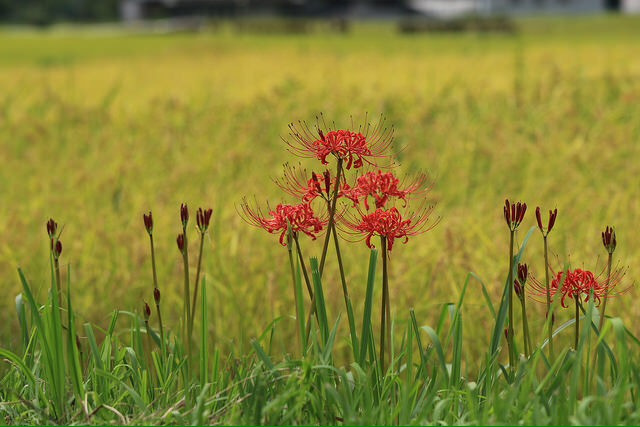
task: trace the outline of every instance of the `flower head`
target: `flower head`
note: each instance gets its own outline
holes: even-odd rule
[[[613,254],[617,246],[617,242],[615,230],[611,227],[607,226],[605,230],[602,233],[602,241],[605,248],[609,254]]]
[[[507,198],[505,201],[504,212],[504,217],[507,224],[510,230],[514,231],[518,228],[522,221],[526,212],[527,208],[526,203],[518,202],[512,205]]]
[[[161,299],[161,294],[159,289],[158,288],[154,288],[153,295],[154,293],[154,300],[156,304],[159,304]]]
[[[303,233],[315,240],[318,233],[327,225],[327,221],[317,217],[309,203],[302,203],[297,205],[283,204],[278,204],[275,209],[269,211],[268,215],[264,215],[260,208],[252,209],[245,199],[241,206],[244,219],[251,224],[264,229],[273,234],[280,233],[279,241],[281,245],[287,246],[286,237],[289,225],[293,233]]]
[[[210,224],[210,220],[212,215],[212,208],[205,209],[199,208],[196,215],[197,225],[198,230],[203,233],[207,230]]]
[[[393,249],[393,246],[396,239],[402,239],[403,243],[407,243],[409,237],[425,232],[433,228],[437,222],[427,226],[432,211],[432,207],[424,209],[420,212],[416,212],[403,216],[396,207],[387,210],[380,208],[376,209],[373,213],[364,213],[359,211],[360,215],[356,218],[349,218],[344,215],[341,219],[341,223],[353,234],[358,234],[364,237],[366,245],[370,248],[375,248],[371,241],[372,237],[379,236],[386,238],[389,252]]]
[[[185,248],[185,237],[183,233],[179,233],[176,239],[177,246],[180,251],[180,252],[184,254]]]
[[[352,200],[356,204],[362,201],[367,211],[370,209],[369,202],[371,196],[374,200],[376,208],[384,208],[391,197],[403,201],[406,207],[407,197],[417,193],[427,191],[422,188],[427,179],[423,174],[417,176],[408,182],[402,182],[391,172],[383,172],[379,170],[376,172],[369,172],[357,178],[356,183],[353,187],[343,190],[344,196]]]
[[[553,273],[553,278],[550,285],[550,293],[552,299],[559,295],[561,299],[561,304],[564,308],[568,307],[567,299],[570,299],[587,302],[592,294],[596,305],[599,305],[602,299],[611,297],[626,291],[629,288],[616,292],[612,292],[621,282],[626,272],[623,268],[617,268],[612,272],[609,284],[607,284],[607,278],[603,271],[597,275],[588,270],[577,268],[577,269]],[[536,279],[532,278],[531,294],[534,299],[546,297],[546,290],[545,285],[541,283]]]
[[[51,242],[51,247],[53,255],[56,260],[61,256],[62,250],[62,244],[59,240],[55,240],[54,242],[53,238]]]
[[[301,157],[315,158],[328,165],[328,157],[332,156],[344,162],[346,169],[362,167],[365,163],[375,165],[382,159],[388,159],[389,155],[387,152],[393,141],[393,128],[386,128],[385,121],[381,118],[374,126],[365,120],[366,125],[360,126],[357,130],[335,129],[326,125],[322,117],[314,132],[306,122],[300,122],[296,125],[290,124],[290,138],[286,141],[293,153]]]
[[[557,212],[557,208],[553,210],[549,210],[549,217],[546,229],[543,227],[540,207],[536,207],[536,218],[538,226],[540,230],[545,238],[552,230],[556,221],[558,210]]]

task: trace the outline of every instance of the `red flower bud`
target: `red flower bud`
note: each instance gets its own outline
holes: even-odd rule
[[[145,301],[144,303],[143,309],[144,319],[147,323],[151,315],[151,310],[149,306]]]
[[[318,129],[318,134],[321,140],[324,141],[325,141],[325,136],[322,130],[320,129]]]
[[[185,243],[184,234],[180,233],[177,237],[176,241],[179,249],[183,254],[185,246],[184,243]]]
[[[199,208],[196,216],[197,222],[197,226],[201,233],[204,233],[208,228],[210,224],[210,220],[212,215],[212,210],[211,208],[204,210],[201,208]]]
[[[528,277],[528,268],[527,264],[518,264],[518,278],[524,287]]]
[[[147,214],[143,214],[143,219],[145,227],[150,236],[151,235],[153,230],[153,220],[152,213],[150,210],[147,216]]]
[[[53,219],[49,219],[47,223],[46,224],[47,232],[50,238],[52,238],[56,235],[57,229],[57,224]]]
[[[613,227],[607,226],[604,232],[602,232],[602,237],[603,245],[609,254],[611,254],[615,251],[617,244],[616,234]]]
[[[331,193],[331,178],[330,173],[327,169],[323,174],[324,176],[325,188],[327,196],[328,197]]]
[[[514,289],[517,296],[517,297],[521,299],[523,296],[523,287],[518,279],[517,278],[514,282]]]
[[[553,210],[555,211],[549,211],[549,216],[550,214],[549,221],[547,231],[547,233],[551,232],[551,231],[553,228],[556,221],[558,211],[557,208]]]
[[[154,299],[156,304],[159,304],[160,302],[161,296],[160,292],[158,288],[154,288],[154,292],[153,290],[154,295]]]
[[[505,220],[508,226],[511,231],[515,231],[523,220],[527,209],[526,203],[518,202],[514,204],[510,203],[508,199],[505,200],[504,214]]]
[[[189,220],[189,214],[187,205],[183,203],[180,208],[180,216],[183,227],[187,227],[186,226]]]
[[[536,218],[538,226],[540,230],[540,231],[544,233],[543,224],[542,226],[541,211],[539,206],[537,207],[536,208]]]
[[[53,241],[52,242],[52,247],[54,258],[57,259],[59,258],[62,252],[62,243],[59,241],[55,241],[55,245]]]

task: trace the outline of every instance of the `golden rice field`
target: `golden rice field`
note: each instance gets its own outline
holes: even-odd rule
[[[153,209],[160,283],[168,323],[178,330],[183,266],[174,240],[180,230],[179,203],[214,208],[214,217],[204,263],[213,322],[208,326],[218,348],[240,352],[276,318],[293,314],[287,253],[274,236],[246,225],[236,212],[243,195],[274,203],[286,199],[272,181],[285,161],[295,161],[281,140],[290,121],[313,120],[319,112],[343,125],[383,113],[396,128],[397,155],[403,171],[427,170],[438,182],[429,196],[442,220],[434,230],[395,247],[391,264],[391,300],[396,322],[405,322],[412,306],[422,324],[434,324],[444,303],[455,301],[469,271],[481,277],[497,302],[506,276],[508,235],[501,212],[505,198],[527,201],[530,208],[519,238],[534,224],[533,208],[558,208],[560,216],[550,240],[555,265],[561,269],[565,262],[599,271],[605,264],[600,234],[606,225],[615,225],[618,237],[617,259],[629,268],[625,281],[633,285],[640,271],[640,240],[636,232],[640,211],[640,18],[602,16],[567,20],[547,18],[518,21],[519,34],[400,35],[391,24],[359,24],[346,36],[324,32],[305,35],[239,35],[229,27],[199,34],[145,35],[87,29],[58,29],[43,33],[0,30],[0,290],[0,341],[3,347],[16,347],[18,339],[13,299],[21,290],[16,268],[21,265],[43,301],[49,286],[49,261],[45,223],[50,216],[63,225],[63,281],[69,265],[77,315],[105,327],[112,309],[140,310],[143,300],[152,301],[151,266],[142,213]],[[473,284],[464,306],[467,349],[488,339],[490,318],[479,285]],[[369,249],[362,242],[343,247],[355,311],[361,314]],[[611,301],[607,313],[621,316],[638,331],[637,289]],[[344,310],[336,267],[330,255],[325,281],[330,317]],[[535,233],[525,258],[534,274],[543,274],[541,238]],[[293,337],[295,322],[287,316],[279,323],[274,345],[284,350],[287,336]],[[531,330],[541,338],[544,309],[535,305]],[[320,254],[320,241],[303,243],[308,256]]]

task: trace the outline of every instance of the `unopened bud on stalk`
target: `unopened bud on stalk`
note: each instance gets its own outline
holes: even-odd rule
[[[527,209],[526,203],[518,202],[514,204],[511,204],[508,199],[506,199],[504,209],[504,217],[508,227],[511,231],[515,231],[519,226],[523,220]]]
[[[57,260],[60,256],[62,252],[62,243],[58,240],[54,242],[52,239],[52,249],[54,257]]]
[[[201,208],[199,208],[196,215],[197,223],[197,227],[201,233],[204,233],[208,228],[210,224],[210,220],[212,215],[212,210],[211,208],[204,210]]]
[[[46,224],[47,232],[49,236],[49,237],[53,239],[56,234],[57,230],[57,224],[53,219],[49,219],[47,223]]]
[[[519,279],[516,279],[514,282],[514,290],[517,296],[517,297],[521,299],[523,296],[523,292],[524,290]]]
[[[609,254],[613,254],[616,248],[617,244],[616,234],[613,227],[606,226],[606,230],[602,232],[602,239],[603,245]]]
[[[526,282],[528,277],[528,267],[526,263],[524,264],[518,264],[518,277],[523,286]]]
[[[183,203],[180,208],[180,216],[183,227],[187,227],[186,226],[189,220],[189,214],[187,205]]]
[[[540,207],[536,207],[536,218],[538,227],[545,238],[552,230],[555,224],[558,212],[557,208],[553,210],[549,210],[549,217],[546,230],[542,223],[541,211]]]
[[[145,227],[149,235],[151,235],[153,230],[153,220],[152,213],[150,210],[148,214],[143,214],[143,219]]]
[[[158,288],[154,288],[153,295],[154,293],[154,300],[156,304],[159,304],[160,302],[161,296],[160,291]]]
[[[185,234],[181,233],[177,236],[176,242],[179,249],[183,254],[184,252],[185,247],[184,242],[184,235]]]
[[[143,313],[145,322],[149,322],[148,321],[151,315],[151,310],[149,306],[146,302],[144,302]]]

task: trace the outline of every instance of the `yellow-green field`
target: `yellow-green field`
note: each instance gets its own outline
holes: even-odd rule
[[[206,247],[205,271],[214,321],[210,327],[220,348],[241,350],[276,317],[293,314],[287,254],[275,237],[245,224],[235,210],[243,195],[276,202],[284,198],[270,178],[279,175],[282,162],[294,160],[280,139],[291,120],[312,120],[319,111],[340,124],[383,113],[395,127],[402,171],[427,170],[438,179],[431,196],[442,219],[437,228],[394,249],[391,267],[391,296],[395,319],[403,323],[414,306],[421,324],[433,324],[443,303],[455,301],[469,271],[481,276],[496,301],[506,276],[508,236],[501,212],[505,197],[526,201],[531,208],[525,226],[534,226],[534,206],[559,209],[558,223],[550,239],[558,268],[565,262],[598,270],[604,266],[600,232],[607,225],[615,225],[619,242],[616,258],[629,267],[626,282],[633,284],[640,270],[640,241],[636,233],[640,210],[640,18],[591,17],[567,20],[545,18],[520,21],[518,35],[399,35],[391,24],[358,25],[347,35],[238,35],[225,26],[219,32],[188,35],[131,35],[80,30],[60,30],[47,33],[0,31],[0,290],[0,343],[12,348],[18,341],[13,301],[20,289],[16,268],[21,265],[43,299],[50,283],[45,221],[51,216],[64,225],[62,263],[70,266],[76,309],[84,318],[105,326],[112,309],[139,310],[143,299],[151,301],[151,268],[142,213],[152,208],[155,217],[160,281],[168,324],[178,325],[182,271],[175,238],[180,229],[178,211],[180,202],[213,207],[215,224]],[[489,316],[479,286],[473,285],[465,306],[467,347],[487,340]],[[362,242],[345,248],[350,289],[357,313],[361,313],[368,250]],[[611,302],[607,311],[638,327],[637,289]],[[329,258],[326,284],[332,319],[344,308],[333,257]],[[534,273],[542,273],[541,241],[536,233],[526,259]],[[277,345],[293,334],[295,323],[288,319],[280,322]],[[540,337],[544,309],[535,306],[539,318],[530,327]],[[308,255],[319,255],[321,243],[304,242]]]

